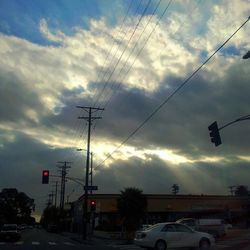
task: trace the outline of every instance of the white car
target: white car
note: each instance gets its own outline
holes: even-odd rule
[[[136,245],[147,249],[164,250],[170,248],[197,248],[202,250],[209,249],[213,246],[215,241],[212,235],[206,233],[194,231],[194,230],[187,226],[179,223],[159,223],[154,225],[146,230],[142,231],[137,231],[135,236],[134,243]]]

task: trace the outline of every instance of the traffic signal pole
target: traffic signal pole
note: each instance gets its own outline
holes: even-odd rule
[[[247,116],[243,116],[231,122],[227,123],[228,124],[221,126],[223,127],[221,127],[217,129],[221,130],[228,126],[237,122],[238,122],[246,120],[250,120],[250,115],[245,115]]]
[[[221,140],[219,131],[237,122],[248,120],[250,120],[250,115],[245,115],[247,116],[243,116],[222,126],[220,127],[219,128],[216,121],[209,126],[208,128],[210,132],[211,142],[215,144],[216,147],[222,143]]]
[[[80,108],[85,110],[88,114],[88,116],[86,117],[78,117],[78,119],[84,119],[88,121],[88,131],[87,150],[86,166],[85,181],[84,197],[83,212],[83,239],[86,240],[87,238],[87,232],[89,227],[88,208],[88,193],[89,179],[90,151],[90,145],[91,131],[91,127],[92,121],[97,119],[101,119],[101,117],[94,117],[93,118],[92,113],[95,112],[105,109],[91,107],[87,107],[77,106],[77,108]]]

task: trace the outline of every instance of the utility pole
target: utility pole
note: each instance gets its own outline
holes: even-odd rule
[[[54,192],[52,190],[50,194],[49,194],[51,205],[52,206],[53,206],[54,196]]]
[[[49,207],[53,205],[53,192],[52,192],[48,194],[48,198],[46,206],[47,204],[47,207]]]
[[[105,109],[91,107],[87,107],[77,106],[77,108],[80,108],[84,110],[88,113],[88,116],[86,117],[78,117],[78,119],[84,119],[88,121],[88,132],[87,149],[86,168],[84,196],[83,213],[83,239],[85,240],[87,239],[87,235],[88,223],[89,223],[88,218],[88,188],[89,184],[88,179],[89,181],[89,175],[90,149],[90,145],[91,129],[92,121],[97,119],[101,119],[101,117],[94,117],[93,118],[92,113]]]
[[[91,154],[91,162],[90,167],[91,165],[90,170],[90,185],[92,188],[93,184],[93,152],[89,153]],[[93,190],[91,188],[90,193],[92,195]]]
[[[55,181],[55,185],[52,186],[55,187],[55,207],[57,207],[57,197],[58,185],[58,181]]]
[[[63,164],[63,166],[56,166],[62,170],[60,170],[61,172],[61,185],[60,202],[60,209],[63,210],[64,206],[65,189],[65,186],[67,170],[67,169],[72,167],[66,165],[72,162],[63,161],[65,162],[57,162]]]

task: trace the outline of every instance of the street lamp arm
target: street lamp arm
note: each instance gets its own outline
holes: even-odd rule
[[[221,130],[228,126],[240,121],[249,120],[250,120],[250,115],[246,115],[246,116],[241,117],[231,122],[230,122],[223,126],[217,129],[220,130]]]

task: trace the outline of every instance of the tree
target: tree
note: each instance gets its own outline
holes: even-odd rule
[[[49,206],[44,209],[40,222],[46,229],[51,224],[56,226],[57,228],[57,230],[65,230],[69,229],[68,226],[68,222],[71,217],[70,216],[70,210],[65,210],[67,209],[61,210],[63,209],[53,206]]]
[[[131,188],[125,188],[125,190],[121,192],[120,196],[117,201],[117,204],[118,210],[123,219],[124,223],[123,224],[127,232],[131,232],[136,230],[140,224],[141,219],[142,219],[147,207],[147,200],[145,195],[143,195],[143,191],[139,189],[130,187]]]
[[[248,196],[250,193],[248,190],[248,187],[243,185],[240,185],[236,187],[235,191],[235,195],[238,196]]]
[[[175,196],[179,191],[179,187],[178,184],[173,184],[172,188],[172,192]]]
[[[58,225],[60,221],[61,216],[61,212],[60,208],[54,207],[56,206],[52,206],[50,207],[46,207],[43,212],[43,214],[41,218],[41,224],[44,224],[42,225],[47,226],[49,224],[54,224]]]
[[[0,223],[25,223],[30,224],[33,220],[32,216],[31,218],[31,213],[34,208],[34,200],[29,197],[23,192],[18,192],[18,190],[14,188],[9,188],[7,189],[3,189],[0,193]]]

